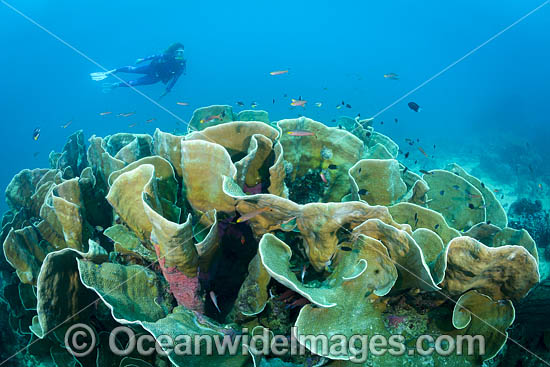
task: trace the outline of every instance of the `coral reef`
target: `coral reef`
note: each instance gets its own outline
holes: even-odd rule
[[[235,115],[230,106],[210,106],[195,110],[186,135],[178,136],[157,130],[153,136],[142,134],[117,134],[103,138],[91,136],[87,148],[81,131],[70,137],[62,152],[50,154],[51,168],[20,171],[5,191],[10,210],[3,216],[1,237],[7,265],[1,268],[15,273],[3,288],[2,299],[11,330],[29,345],[23,360],[61,366],[246,366],[392,366],[396,365],[477,366],[500,354],[515,316],[515,307],[539,281],[539,255],[534,239],[514,221],[510,229],[506,213],[491,190],[456,164],[417,175],[398,161],[399,145],[372,128],[372,120],[341,119],[338,129],[304,117],[270,122],[266,111],[243,111]],[[108,351],[108,332],[118,325],[129,325],[138,332],[155,337],[187,335],[253,336],[267,329],[290,337],[292,326],[307,355],[260,355],[248,346],[249,354],[233,356],[228,354],[192,355],[163,354],[116,356]],[[369,355],[364,362],[357,362],[354,355],[323,346],[301,337],[320,335],[401,335],[408,348],[419,335],[482,335],[486,340],[486,353],[469,355]],[[73,357],[63,346],[63,331],[74,322],[90,324],[97,336],[97,349],[88,357]],[[512,218],[539,215],[540,210],[521,203],[513,206]]]

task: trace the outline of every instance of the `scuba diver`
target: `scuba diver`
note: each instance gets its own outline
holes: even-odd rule
[[[158,55],[154,55],[144,58],[136,59],[136,65],[150,60],[150,64],[139,66],[127,66],[104,72],[98,72],[89,74],[94,81],[101,81],[116,73],[126,73],[143,74],[145,75],[135,80],[112,83],[107,83],[103,85],[103,91],[108,92],[119,87],[131,87],[154,84],[160,81],[167,85],[165,90],[160,99],[169,93],[181,75],[186,72],[186,61],[184,58],[184,46],[180,43],[174,43],[163,53]]]

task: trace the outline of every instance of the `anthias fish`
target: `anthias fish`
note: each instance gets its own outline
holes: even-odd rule
[[[237,219],[236,223],[241,223],[246,221],[257,216],[258,215],[269,210],[269,208],[268,207],[264,207],[249,213]]]
[[[304,130],[291,130],[293,131],[288,131],[287,134],[293,136],[313,136],[315,135],[313,132]]]
[[[291,99],[291,101],[290,105],[293,106],[298,106],[305,107],[305,105],[307,102],[306,100],[298,99],[299,100],[293,99]]]
[[[222,120],[225,116],[225,111],[222,111],[222,113],[216,115],[212,115],[200,120],[200,123],[204,123],[209,122],[215,119]]]

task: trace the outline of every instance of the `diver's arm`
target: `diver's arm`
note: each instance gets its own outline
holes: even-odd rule
[[[168,84],[166,88],[166,92],[169,93],[176,83],[181,75],[182,75],[183,71],[183,70],[175,74]]]

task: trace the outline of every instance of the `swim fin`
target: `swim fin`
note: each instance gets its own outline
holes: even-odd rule
[[[111,91],[119,86],[119,83],[104,83],[102,86],[102,91],[103,93],[107,93],[111,92]]]
[[[99,72],[91,73],[90,76],[94,81],[101,81],[105,79],[110,75],[116,71],[116,69],[114,69],[104,72]]]

